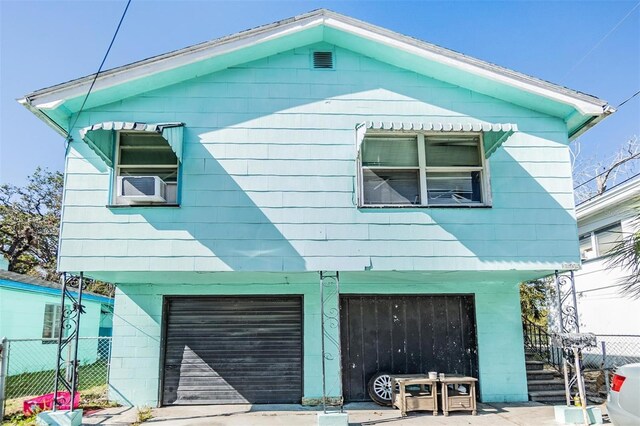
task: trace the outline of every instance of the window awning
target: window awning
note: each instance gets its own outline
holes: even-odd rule
[[[517,125],[509,123],[504,124],[498,123],[464,122],[435,122],[417,123],[395,122],[365,122],[356,126],[356,133],[357,153],[359,154],[365,134],[369,131],[386,131],[409,132],[436,132],[451,133],[474,132],[482,132],[485,155],[488,159],[514,132],[517,132]]]
[[[98,123],[84,128],[80,130],[80,135],[84,142],[103,159],[109,167],[113,167],[113,163],[115,154],[116,134],[117,131],[140,131],[158,133],[166,140],[176,155],[179,161],[182,161],[183,127],[183,123],[178,122],[174,123],[163,123],[153,124],[137,122],[114,122],[108,122]]]

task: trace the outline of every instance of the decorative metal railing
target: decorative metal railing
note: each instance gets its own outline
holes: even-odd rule
[[[66,391],[70,394],[69,403],[70,409],[73,409],[73,404],[77,390],[78,366],[78,344],[81,314],[86,313],[82,304],[82,295],[84,283],[83,272],[77,276],[64,273],[62,279],[61,314],[58,330],[58,345],[57,358],[54,382],[54,391],[53,410],[56,411],[61,403],[59,399],[59,391]]]
[[[341,397],[338,401],[328,401],[329,393],[335,395],[341,387],[342,378],[340,369],[338,376],[330,380],[327,374],[326,362],[339,363],[341,358],[340,325],[340,312],[339,308],[340,284],[339,274],[337,271],[333,272],[320,271],[320,278],[321,337],[322,364],[322,387],[323,391],[322,400],[323,410],[325,414],[329,412],[327,406],[330,405],[334,406],[333,411],[335,413],[337,403],[339,412],[343,413],[343,406]]]
[[[546,327],[543,327],[524,317],[522,318],[523,326],[523,333],[525,346],[527,350],[535,355],[541,360],[550,365],[560,373],[562,373],[562,365],[563,357],[562,348],[556,347],[551,344],[551,335],[546,331]]]

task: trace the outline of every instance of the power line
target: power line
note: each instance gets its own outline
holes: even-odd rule
[[[585,55],[566,72],[565,77],[568,75],[579,65],[596,49],[625,21],[640,5],[639,1],[617,24],[596,43]]]
[[[611,170],[607,169],[602,172],[583,182],[573,188],[574,190],[583,186],[595,180],[599,177],[609,172]],[[640,152],[637,153],[627,158],[626,162],[627,161],[640,157]]]
[[[72,140],[71,132],[77,123],[79,117],[83,110],[85,106],[89,96],[104,65],[116,38],[129,7],[132,0],[128,0],[125,8],[117,26],[107,50],[97,71],[95,74],[90,86],[78,112],[72,124],[69,128],[67,138],[65,142],[68,143]]]
[[[626,285],[626,283],[622,283],[622,284],[609,285],[607,286],[599,287],[591,289],[584,290],[580,291],[575,291],[580,294],[592,292],[601,290],[619,287]]]
[[[616,107],[616,109],[618,109],[629,101],[635,97],[639,94],[640,94],[640,90],[638,90],[638,91],[625,100]]]

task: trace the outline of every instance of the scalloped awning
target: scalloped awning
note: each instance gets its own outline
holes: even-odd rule
[[[113,167],[116,146],[116,131],[140,131],[158,133],[168,142],[180,162],[182,161],[183,123],[178,122],[174,123],[158,123],[154,124],[138,122],[119,122],[113,121],[109,122],[98,123],[84,128],[80,130],[80,135],[83,141],[101,158],[102,158],[109,167]]]
[[[370,131],[424,132],[462,133],[467,132],[482,132],[484,145],[485,157],[489,158],[513,133],[518,131],[517,124],[505,123],[459,122],[431,122],[417,123],[395,122],[376,122],[370,121],[361,124],[356,127],[357,147],[357,152],[359,153],[365,134]]]

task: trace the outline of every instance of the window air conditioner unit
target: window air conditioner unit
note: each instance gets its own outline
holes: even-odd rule
[[[159,176],[118,176],[118,196],[123,198],[128,201],[133,202],[166,202],[165,194],[166,188],[166,184]]]

